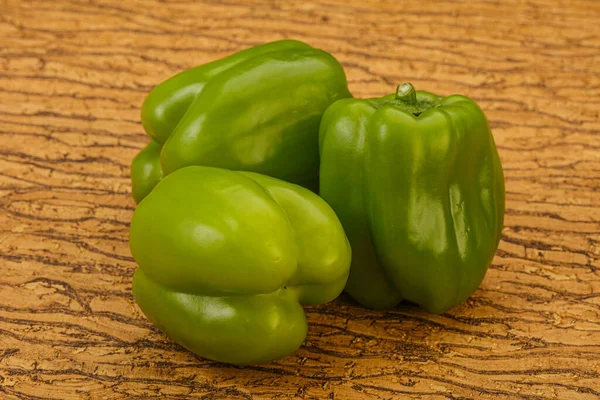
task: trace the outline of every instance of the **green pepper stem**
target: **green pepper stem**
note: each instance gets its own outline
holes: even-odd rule
[[[417,103],[416,92],[414,87],[411,83],[405,82],[396,87],[397,89],[395,98],[404,102],[410,105],[414,105]]]

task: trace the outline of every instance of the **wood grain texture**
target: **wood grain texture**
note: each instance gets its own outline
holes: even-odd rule
[[[421,2],[320,0],[307,2],[100,0],[0,1],[0,399],[119,399],[123,398],[216,399],[597,399],[600,395],[600,4],[597,0],[558,1],[476,0],[462,3],[446,0]],[[507,195],[506,225],[497,255],[480,289],[465,304],[437,317],[406,305],[387,312],[363,310],[345,296],[326,306],[306,308],[310,325],[307,341],[293,356],[265,365],[241,369],[200,359],[174,344],[151,325],[132,301],[131,279],[135,266],[128,249],[128,226],[134,207],[130,194],[129,163],[147,141],[139,120],[140,103],[153,86],[179,71],[263,42],[292,37],[332,52],[344,64],[354,96],[379,96],[392,91],[397,83],[408,79],[419,88],[442,94],[462,93],[476,100],[489,117],[505,170]]]

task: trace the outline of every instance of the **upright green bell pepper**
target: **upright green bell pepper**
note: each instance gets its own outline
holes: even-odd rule
[[[399,86],[396,94],[377,99],[343,99],[333,104],[323,116],[320,131],[320,194],[335,210],[343,225],[352,247],[352,265],[346,291],[361,304],[374,308],[389,308],[406,299],[433,313],[441,313],[462,302],[476,290],[486,273],[500,240],[504,214],[504,186],[503,171],[487,119],[479,107],[470,99],[457,95],[444,98],[422,91],[417,91],[408,83]]]
[[[344,72],[338,61],[328,53],[298,41],[282,40],[254,47],[178,74],[154,88],[143,103],[141,115],[143,127],[152,140],[150,147],[163,146],[159,153],[152,151],[146,154],[154,157],[137,157],[132,166],[132,183],[137,203],[157,181],[157,175],[166,175],[181,167],[192,165],[201,165],[256,172],[275,177],[316,190],[318,186],[318,134],[320,120],[325,109],[338,99],[350,97]],[[158,154],[160,155],[161,174],[148,175],[143,172],[151,165],[159,165]]]
[[[210,167],[193,166],[180,169],[166,176],[136,208],[130,227],[130,249],[139,267],[134,276],[133,289],[135,300],[149,319],[175,341],[198,355],[218,361],[239,364],[253,364],[265,362],[290,354],[302,344],[307,330],[306,317],[300,304],[318,305],[335,299],[344,288],[349,271],[351,251],[342,227],[334,212],[325,201],[309,190],[274,178],[250,172],[238,172]]]

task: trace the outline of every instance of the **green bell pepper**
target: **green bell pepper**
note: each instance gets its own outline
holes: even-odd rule
[[[307,333],[307,321],[301,305],[318,305],[335,299],[343,290],[349,273],[351,252],[341,224],[327,203],[311,191],[290,183],[260,174],[191,165],[167,175],[136,208],[130,227],[130,250],[139,267],[133,278],[134,298],[146,316],[172,339],[191,351],[206,358],[234,364],[255,364],[269,361],[293,353],[302,343]]]
[[[262,173],[304,186],[316,191],[318,187],[318,134],[320,120],[325,109],[338,99],[350,97],[345,74],[339,62],[327,52],[313,48],[304,43],[291,40],[282,40],[250,48],[219,60],[184,71],[155,87],[143,102],[141,114],[143,127],[153,141],[148,147],[162,146],[161,152],[147,151],[148,157],[137,158],[132,165],[132,181],[133,191],[143,197],[149,187],[156,183],[156,177],[190,165],[201,165]],[[148,164],[160,165],[163,172],[149,175],[144,174]]]
[[[487,119],[476,103],[466,97],[455,95],[444,98],[422,91],[416,91],[409,83],[398,86],[397,93],[377,99],[343,99],[333,104],[324,114],[320,129],[320,194],[334,209],[341,221],[352,247],[352,264],[346,291],[361,304],[374,308],[390,308],[404,299],[415,303],[431,313],[441,313],[462,302],[476,290],[482,280],[498,246],[503,225],[505,193],[502,167]]]

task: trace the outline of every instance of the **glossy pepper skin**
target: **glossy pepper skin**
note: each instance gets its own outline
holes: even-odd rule
[[[351,251],[341,224],[328,204],[312,192],[299,186],[264,175],[191,165],[167,175],[136,208],[130,228],[130,250],[139,266],[133,278],[134,298],[146,316],[173,340],[200,356],[222,362],[237,364],[255,364],[265,362],[291,354],[301,345],[306,335],[307,323],[301,304],[318,305],[335,299],[344,288],[349,272]]]
[[[132,190],[132,195],[136,204],[149,194],[156,185],[163,177],[163,172],[160,163],[160,157],[161,145],[155,141],[151,141],[148,145],[139,152],[134,159],[131,166]]]
[[[184,71],[155,87],[144,101],[141,114],[143,127],[153,141],[149,146],[161,145],[160,161],[147,159],[146,162],[159,163],[165,175],[188,165],[201,165],[257,172],[302,185],[316,191],[318,187],[318,134],[320,120],[325,109],[338,99],[350,97],[345,74],[339,62],[328,53],[298,41],[284,40],[269,43],[244,50],[219,60]],[[145,180],[143,174],[135,174],[132,166],[132,184],[135,192],[143,193],[152,180]]]
[[[398,86],[398,93],[376,99],[344,99],[333,104],[325,113],[320,127],[320,194],[334,209],[341,221],[352,247],[352,264],[346,290],[359,303],[372,308],[391,308],[404,299],[415,303],[431,313],[441,313],[462,302],[476,290],[482,280],[498,246],[503,225],[505,193],[502,167],[487,119],[475,102],[463,96],[455,95],[444,98],[422,91],[416,91],[409,83]]]

